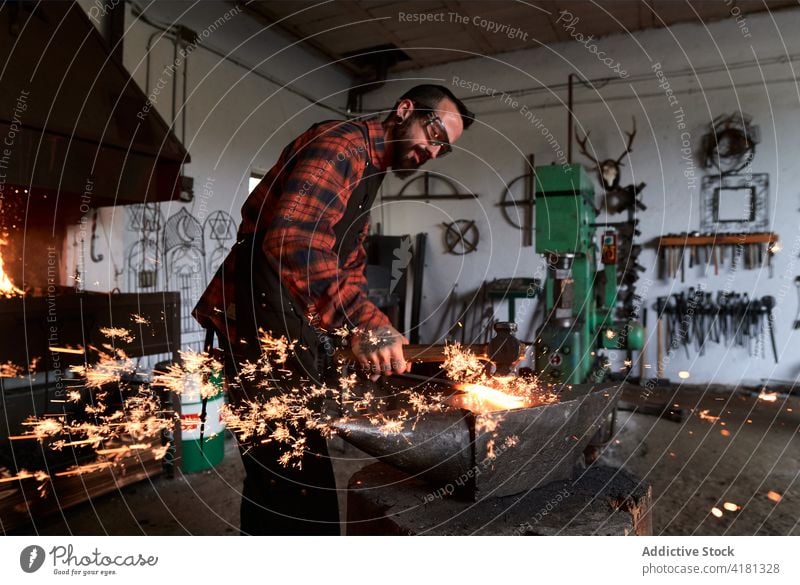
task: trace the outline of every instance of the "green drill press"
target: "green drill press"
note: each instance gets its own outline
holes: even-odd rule
[[[607,371],[604,361],[596,354],[596,348],[641,350],[643,342],[643,330],[640,324],[633,322],[622,323],[614,321],[617,292],[615,240],[613,232],[604,232],[602,244],[604,267],[598,271],[595,237],[597,229],[594,186],[581,165],[552,165],[535,168],[536,198],[536,251],[545,256],[548,273],[544,290],[545,321],[538,333],[535,346],[535,370],[543,382],[573,384],[602,381]]]

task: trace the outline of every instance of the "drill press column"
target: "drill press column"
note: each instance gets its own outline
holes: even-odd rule
[[[592,333],[596,323],[597,310],[593,290],[596,268],[594,249],[594,225],[596,214],[594,203],[594,189],[590,179],[580,165],[543,166],[536,169],[536,251],[546,256],[548,271],[544,297],[546,320],[536,340],[536,370],[543,381],[550,383],[578,383],[587,379],[592,363],[591,349]]]
[[[537,336],[535,366],[540,379],[547,383],[580,383],[599,380],[604,373],[595,351],[600,347],[619,349],[636,349],[642,338],[635,324],[614,324],[613,319],[617,289],[615,264],[609,263],[603,271],[598,271],[595,240],[596,224],[595,194],[592,182],[581,165],[552,165],[536,168],[536,251],[547,258],[548,274],[544,296],[546,320]]]

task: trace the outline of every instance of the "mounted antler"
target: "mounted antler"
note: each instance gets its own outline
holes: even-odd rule
[[[576,129],[575,136],[576,140],[580,147],[581,154],[593,161],[596,166],[599,166],[600,163],[589,153],[586,147],[590,132],[586,132],[585,136],[583,140],[581,140]]]
[[[619,188],[620,174],[620,168],[623,164],[622,159],[632,151],[632,144],[636,134],[636,120],[633,116],[633,128],[631,132],[625,132],[628,136],[628,142],[626,150],[620,155],[618,159],[606,159],[600,162],[588,152],[587,145],[590,132],[587,131],[582,141],[576,130],[576,139],[580,147],[581,154],[582,154],[593,162],[596,168],[600,180],[603,185],[604,189],[608,192]]]
[[[628,136],[628,144],[626,150],[620,155],[616,161],[617,165],[622,165],[622,159],[627,155],[632,152],[632,144],[637,131],[636,126],[636,121],[635,116],[632,117],[633,123],[633,127],[632,132],[625,132]]]

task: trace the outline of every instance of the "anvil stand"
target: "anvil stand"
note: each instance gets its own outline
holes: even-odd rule
[[[554,482],[535,490],[500,498],[488,498],[475,502],[460,499],[451,494],[453,486],[436,487],[406,474],[387,464],[379,462],[368,466],[353,475],[348,486],[346,535],[632,535],[645,536],[652,535],[652,488],[623,470],[599,465],[590,466],[571,480]]]
[[[585,440],[593,434],[596,421],[605,418],[621,388],[614,386],[573,385],[561,390],[560,402],[508,411],[498,419],[496,413],[475,413],[467,418],[451,413],[430,414],[426,425],[413,427],[421,446],[405,449],[407,440],[382,438],[380,434],[349,421],[346,442],[353,443],[379,460],[354,473],[347,484],[347,535],[558,535],[651,535],[652,487],[625,471],[595,463],[587,467],[582,463]],[[490,450],[484,436],[466,440],[458,430],[463,425],[485,428],[495,421],[497,450]],[[431,450],[443,449],[437,463],[430,461],[419,467]],[[505,446],[501,436],[511,433],[517,439],[513,446]],[[345,459],[359,460],[354,453]],[[536,419],[535,427],[525,422]]]
[[[356,472],[348,481],[346,534],[351,535],[472,535],[553,535],[558,534],[651,535],[651,487],[624,471],[595,464],[586,467],[580,462],[588,440],[615,405],[622,386],[579,384],[557,388],[558,401],[550,403],[536,403],[502,412],[477,410],[465,416],[463,408],[430,413],[422,420],[405,422],[397,437],[386,437],[361,415],[343,417],[336,427],[346,441],[380,460]],[[513,364],[521,352],[510,323],[497,323],[496,334],[487,349],[502,376],[508,372],[500,364]],[[493,428],[491,439],[478,429]],[[394,385],[405,381],[401,375]],[[515,437],[509,445],[504,438]]]

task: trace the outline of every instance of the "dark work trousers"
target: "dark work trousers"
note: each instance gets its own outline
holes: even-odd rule
[[[269,399],[270,394],[321,381],[317,362],[319,354],[317,333],[307,320],[281,291],[280,282],[272,270],[261,263],[258,238],[248,238],[238,244],[237,264],[252,258],[256,264],[252,270],[240,271],[244,276],[237,283],[237,326],[249,350],[235,352],[235,360],[226,359],[226,378],[229,382],[229,395],[233,404],[240,404],[244,401]],[[329,457],[326,441],[316,430],[306,430],[306,451],[300,469],[279,464],[279,458],[288,447],[274,442],[258,444],[264,437],[255,437],[252,442],[240,442],[240,450],[246,474],[242,495],[240,528],[242,535],[340,535],[337,494],[332,463]],[[274,366],[270,382],[263,379],[235,381],[237,363],[244,359],[258,360],[256,325],[276,337],[284,336],[299,341],[295,352],[284,365]],[[242,315],[238,307],[254,313]],[[227,344],[221,340],[223,350]],[[290,370],[291,374],[277,370]]]
[[[241,534],[298,535],[339,535],[338,501],[332,465],[325,440],[318,432],[309,430],[307,434],[307,450],[300,470],[280,465],[278,459],[282,452],[279,445],[240,445],[246,474],[241,511]],[[307,321],[305,309],[295,305],[262,251],[263,233],[242,236],[236,246],[236,322],[239,337],[246,340],[250,360],[257,359],[257,336],[259,328],[277,337],[284,335],[290,340],[298,340],[296,350],[285,366],[293,375],[284,382],[285,389],[304,383],[322,383],[325,370],[319,358],[325,356],[318,331]],[[367,161],[365,171],[349,199],[344,214],[334,227],[336,240],[335,251],[341,265],[360,244],[359,237],[384,175]],[[258,385],[244,381],[230,390],[233,403],[265,397]],[[235,360],[228,360],[229,381],[234,380]]]

